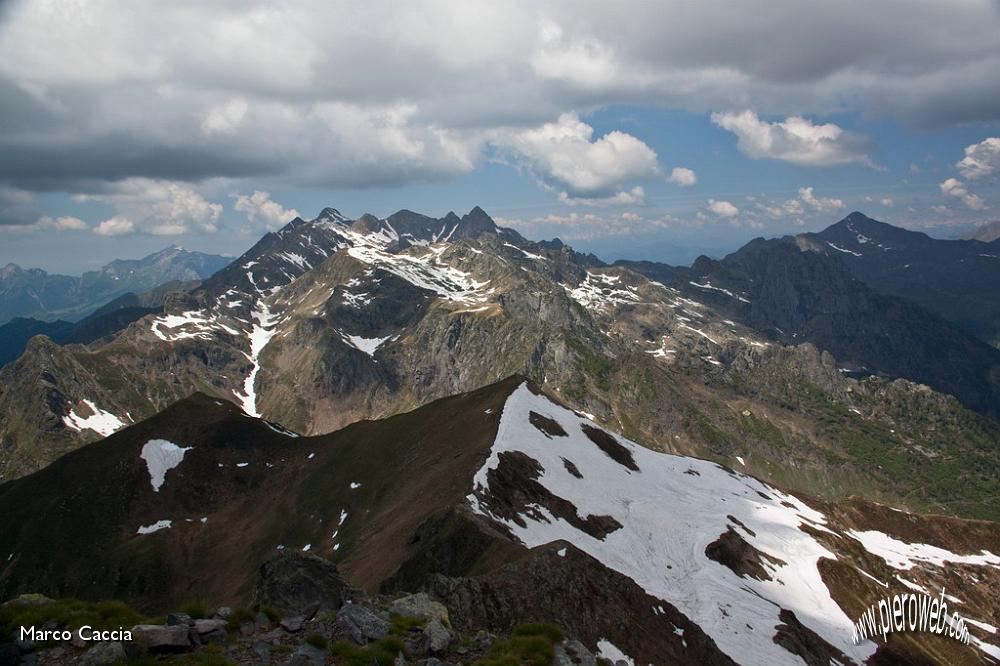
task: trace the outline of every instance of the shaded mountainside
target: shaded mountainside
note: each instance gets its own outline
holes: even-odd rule
[[[607,642],[639,663],[798,663],[809,655],[830,655],[842,663],[978,663],[983,650],[995,650],[995,636],[971,625],[977,643],[969,647],[925,634],[893,635],[885,645],[851,643],[851,624],[864,607],[891,592],[948,587],[966,617],[987,622],[1000,610],[994,591],[1000,587],[1000,533],[994,523],[907,514],[860,501],[834,504],[792,495],[725,466],[699,459],[654,452],[613,434],[515,377],[473,392],[442,399],[408,413],[349,426],[329,435],[306,438],[245,414],[231,403],[198,394],[0,489],[0,600],[28,592],[88,599],[120,597],[148,614],[171,609],[194,597],[239,607],[251,603],[260,567],[282,552],[305,551],[333,561],[348,583],[369,593],[427,590],[447,606],[456,629],[505,633],[520,622],[551,621],[595,652]]]
[[[141,259],[133,260],[115,260],[98,270],[86,272],[80,277],[50,274],[40,269],[24,269],[12,263],[0,269],[0,324],[16,317],[34,318],[47,321],[58,319],[75,321],[90,314],[113,299],[129,292],[140,293],[149,291],[169,282],[188,282],[205,279],[231,262],[231,258],[185,250],[179,247],[170,247]]]
[[[838,257],[860,279],[876,291],[906,298],[950,321],[992,346],[1000,346],[1000,242],[985,241],[989,236],[972,240],[942,240],[882,223],[856,212],[821,232],[801,235],[811,250]]]
[[[141,318],[116,335],[85,346],[59,346],[38,336],[23,356],[0,371],[0,477],[13,478],[37,470],[69,451],[150,416],[196,391],[239,403],[242,409],[306,434],[328,433],[354,422],[403,412],[448,395],[469,391],[515,373],[523,373],[605,426],[651,448],[703,457],[740,467],[790,488],[832,499],[860,495],[906,508],[980,518],[1000,517],[998,423],[963,408],[954,398],[905,381],[873,376],[860,380],[841,372],[842,360],[795,337],[784,347],[735,316],[728,302],[743,302],[711,284],[652,280],[624,266],[609,267],[560,243],[532,243],[508,230],[485,226],[476,210],[454,223],[413,216],[348,220],[329,208],[316,220],[291,222],[193,292],[168,296],[163,314]]]
[[[741,323],[784,345],[808,341],[833,354],[846,370],[905,378],[955,396],[970,408],[995,417],[1000,413],[1000,351],[908,300],[880,293],[855,276],[838,256],[810,251],[814,245],[802,239],[755,240],[720,261],[701,256],[686,273],[687,285],[676,277],[678,270],[645,263],[619,262],[656,279],[671,278],[682,288]]]

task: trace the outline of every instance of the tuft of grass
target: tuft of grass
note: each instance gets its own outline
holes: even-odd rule
[[[334,644],[332,652],[338,659],[337,663],[343,666],[393,666],[396,656],[400,653],[406,654],[405,647],[402,640],[394,635],[362,647],[360,647],[345,641],[340,641]]]
[[[390,616],[391,622],[390,632],[392,635],[401,636],[412,630],[422,629],[428,621],[424,618],[409,616],[404,616],[394,613]]]
[[[533,623],[517,626],[509,639],[495,642],[486,657],[476,662],[476,666],[547,666],[552,663],[555,657],[554,645],[563,639],[563,632],[554,625],[542,623]]]
[[[21,626],[34,626],[39,628],[46,623],[53,623],[55,628],[75,631],[86,624],[97,630],[111,630],[123,627],[130,627],[145,622],[146,618],[121,601],[86,602],[74,599],[47,600],[41,597],[34,597],[20,600],[16,599],[0,608],[0,636],[9,636]]]
[[[275,609],[269,606],[265,606],[260,609],[272,624],[276,624],[281,620],[281,616],[279,612]]]
[[[252,622],[255,618],[255,613],[249,609],[245,608],[236,608],[227,620],[227,629],[230,631],[238,631],[240,626],[241,625],[247,622]]]
[[[206,603],[202,600],[192,600],[182,605],[180,609],[180,613],[185,613],[193,619],[203,619],[209,617],[210,611]]]
[[[193,666],[235,666],[236,662],[228,659],[225,656],[221,645],[210,645],[199,651],[183,656],[169,663],[181,664]]]
[[[321,634],[317,633],[310,633],[305,638],[305,643],[311,646],[324,651],[330,646],[327,638]]]

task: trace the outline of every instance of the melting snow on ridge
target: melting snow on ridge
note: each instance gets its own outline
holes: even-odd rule
[[[635,666],[634,660],[628,656],[612,643],[606,639],[602,639],[597,642],[598,652],[598,656],[608,659],[614,663],[622,660],[630,666]]]
[[[959,555],[933,545],[903,542],[881,532],[872,530],[870,531],[849,531],[848,534],[862,543],[866,550],[884,559],[888,565],[901,570],[911,569],[917,562],[929,563],[942,568],[947,562],[1000,568],[1000,556],[984,550],[979,555]]]
[[[616,437],[631,453],[640,471],[635,473],[613,460],[585,436],[580,427],[586,420],[534,393],[523,383],[507,400],[490,457],[474,479],[476,491],[468,498],[475,511],[490,516],[477,495],[489,486],[487,472],[498,466],[500,452],[518,450],[538,461],[544,470],[538,481],[551,492],[575,505],[580,515],[610,515],[623,525],[600,540],[551,515],[545,507],[535,507],[548,521],[521,516],[527,527],[499,519],[529,548],[564,539],[634,581],[650,594],[669,602],[695,622],[731,657],[752,663],[801,664],[800,659],[772,641],[780,607],[792,610],[801,622],[856,661],[862,662],[875,650],[873,645],[854,646],[851,640],[852,620],[834,603],[817,569],[817,559],[837,557],[798,526],[805,523],[824,531],[825,517],[799,500],[745,475],[730,472],[712,462],[655,452]],[[782,560],[785,564],[765,564],[773,581],[742,577],[704,555],[706,547],[731,527],[757,550]],[[529,423],[530,410],[558,421],[570,436],[549,438]],[[584,477],[581,481],[567,471],[562,459],[572,462]],[[756,533],[756,537],[728,521],[730,514]],[[601,479],[599,492],[586,480]]]
[[[185,339],[196,339],[211,340],[213,331],[221,328],[234,336],[240,333],[213,318],[209,318],[203,315],[203,311],[189,311],[178,315],[163,315],[154,319],[151,325],[152,332],[161,340],[170,342]]]
[[[90,416],[84,417],[77,415],[74,408],[68,415],[64,416],[62,420],[67,427],[79,432],[86,429],[92,430],[105,437],[109,436],[126,425],[121,419],[114,415],[97,407],[92,401],[85,399],[81,401],[93,412]]]
[[[186,452],[195,447],[181,447],[169,441],[161,439],[151,439],[143,446],[140,456],[146,463],[153,491],[158,492],[165,480],[166,472],[178,466],[182,461]]]
[[[261,301],[258,308],[252,314],[254,325],[249,335],[250,345],[250,353],[247,358],[252,362],[253,366],[244,383],[244,391],[242,395],[234,391],[234,395],[239,399],[246,414],[255,417],[261,417],[256,405],[255,380],[260,368],[259,358],[260,354],[277,332],[275,317],[270,311],[265,303]]]
[[[161,520],[147,526],[140,526],[137,531],[137,534],[141,535],[153,533],[160,530],[170,528],[172,524],[172,520]]]

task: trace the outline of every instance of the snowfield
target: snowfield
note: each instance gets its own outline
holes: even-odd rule
[[[852,621],[833,600],[817,569],[818,559],[838,557],[801,527],[832,533],[824,515],[797,499],[753,478],[709,461],[655,452],[609,433],[631,456],[637,471],[611,457],[582,431],[593,423],[533,392],[523,383],[507,400],[490,457],[475,476],[473,493],[467,497],[474,511],[502,523],[529,548],[563,539],[636,582],[649,594],[672,604],[713,638],[721,650],[740,663],[769,664],[801,664],[802,660],[773,641],[781,609],[790,609],[803,624],[854,661],[862,662],[874,653],[874,643],[852,644]],[[535,459],[543,470],[538,481],[545,489],[575,506],[580,517],[609,516],[622,525],[600,539],[555,516],[544,506],[533,505],[518,517],[524,526],[489,512],[489,472],[500,465],[500,453],[517,451]],[[990,553],[965,558],[920,544],[904,544],[883,535],[868,533],[837,536],[859,539],[866,549],[902,569],[910,558],[936,562],[952,561],[996,566],[1000,559]],[[767,574],[763,580],[739,574],[706,556],[706,547],[731,529],[765,557],[760,560]],[[555,421],[567,435],[547,434],[528,421],[531,411]],[[569,461],[582,478],[570,472]]]
[[[140,456],[146,463],[150,477],[150,481],[154,492],[158,492],[165,481],[166,472],[178,466],[182,461],[187,451],[194,447],[181,447],[169,441],[161,439],[152,439],[143,446]]]
[[[78,432],[89,429],[105,437],[109,436],[126,425],[120,418],[96,406],[94,402],[87,399],[81,400],[91,412],[90,416],[83,417],[77,414],[75,408],[67,415],[63,417],[63,423],[69,428]]]

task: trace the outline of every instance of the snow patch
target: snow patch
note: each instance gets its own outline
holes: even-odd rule
[[[191,450],[195,447],[181,447],[169,441],[162,439],[151,439],[143,447],[139,457],[146,462],[153,491],[157,493],[165,481],[166,472],[178,466],[182,461],[187,451]]]
[[[153,533],[163,529],[167,529],[171,527],[173,521],[164,519],[147,526],[140,526],[137,531],[137,534],[142,535]]]
[[[63,423],[69,428],[79,432],[89,428],[104,437],[109,436],[126,425],[120,418],[96,406],[94,402],[84,398],[82,402],[91,410],[91,415],[84,417],[77,414],[75,408],[67,415],[63,417]]]

